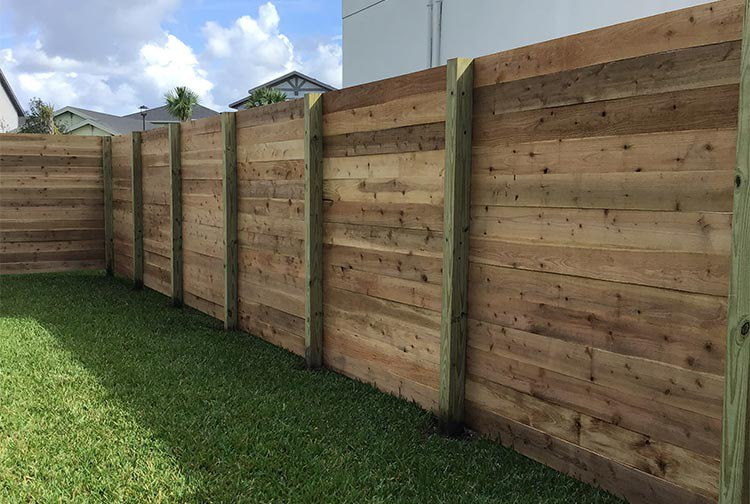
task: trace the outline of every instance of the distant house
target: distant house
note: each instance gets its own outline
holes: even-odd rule
[[[299,98],[311,92],[324,92],[337,89],[336,88],[297,71],[293,71],[278,78],[265,83],[248,90],[248,95],[261,88],[272,88],[283,92],[287,95],[287,99],[294,99]],[[229,104],[229,108],[242,109],[249,98],[246,97]]]
[[[146,110],[146,121],[156,125],[161,125],[179,122],[179,119],[171,115],[168,111],[166,106],[163,106]],[[218,115],[218,112],[201,105],[197,105],[193,107],[191,120],[196,120]],[[138,119],[139,123],[142,119],[141,112],[137,112],[123,117]]]
[[[3,88],[0,92],[0,132],[8,132],[14,130],[22,125],[25,117],[24,112],[8,81],[0,68],[0,88]]]
[[[67,106],[55,112],[56,121],[64,125],[68,134],[79,135],[109,136],[129,133],[133,131],[149,130],[178,120],[169,114],[166,110],[166,106],[146,110],[145,124],[140,112],[135,113],[124,116],[118,116],[75,107]],[[215,111],[199,105],[193,108],[193,120],[219,114]]]
[[[144,129],[143,124],[141,119],[134,119],[130,117],[123,117],[75,107],[68,106],[58,110],[55,113],[56,122],[64,125],[68,134],[77,135],[109,136],[129,133],[133,131],[140,131]],[[146,123],[146,130],[157,127],[149,123]]]

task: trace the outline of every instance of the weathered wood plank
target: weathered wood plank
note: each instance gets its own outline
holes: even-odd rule
[[[513,142],[525,142],[601,136],[717,128],[731,128],[736,125],[738,85],[731,84],[707,88],[687,90],[565,106],[476,117],[474,125],[475,146],[489,146],[506,145]]]
[[[308,368],[321,367],[323,360],[323,260],[322,256],[323,220],[323,100],[321,94],[307,94],[305,98],[305,131],[304,154],[305,162],[304,185],[305,278],[305,358]]]
[[[475,93],[475,116],[495,114],[554,107],[653,94],[739,83],[740,40],[706,46],[693,47],[623,60],[604,63],[560,73],[550,74],[478,88]]]
[[[102,137],[102,170],[104,182],[104,201],[105,257],[105,264],[107,275],[112,277],[114,270],[114,240],[113,203],[112,180],[112,162],[111,141],[111,137]]]
[[[621,354],[655,360],[682,368],[721,375],[724,367],[724,339],[726,319],[726,298],[572,276],[483,265],[472,263],[470,269],[470,293],[469,316],[474,319],[583,344]],[[672,398],[665,395],[663,399],[668,401]]]
[[[324,144],[325,156],[329,158],[355,156],[366,156],[380,154],[389,154],[438,150],[444,149],[445,139],[445,126],[443,122],[392,128],[383,130],[351,133],[324,137]]]
[[[173,306],[180,306],[183,302],[183,275],[182,230],[183,213],[182,208],[182,187],[180,129],[180,123],[169,125],[168,139],[169,143],[170,183],[171,204],[170,209],[171,233],[171,293]]]
[[[133,245],[133,285],[135,289],[141,289],[143,286],[143,268],[144,264],[143,255],[143,200],[142,167],[141,151],[142,139],[141,132],[133,131],[131,137],[131,177],[132,185]]]
[[[223,168],[223,183],[224,243],[224,326],[226,330],[235,330],[238,325],[238,292],[237,287],[238,265],[238,220],[237,193],[238,189],[237,174],[236,113],[232,112],[221,113],[221,127],[223,152],[222,156]]]
[[[461,430],[464,416],[464,400],[467,324],[470,208],[473,87],[473,59],[460,58],[448,60],[447,75],[445,138],[443,275],[442,280],[442,309],[440,355],[440,378],[439,401],[441,430],[447,434],[455,434]]]
[[[732,258],[729,292],[723,426],[723,435],[720,495],[720,504],[744,504],[750,500],[750,272],[750,1],[745,0],[745,8],[741,71],[741,88],[739,98],[739,109],[737,153],[733,207],[732,236]]]
[[[476,62],[476,87],[565,71],[597,64],[690,47],[720,43],[740,39],[742,35],[742,6],[739,0],[724,0],[700,5],[623,23],[478,58]]]

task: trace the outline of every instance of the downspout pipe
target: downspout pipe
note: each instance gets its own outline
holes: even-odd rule
[[[433,68],[433,0],[427,0],[427,36],[428,40],[427,49],[427,68]]]
[[[441,51],[442,41],[442,12],[443,0],[433,0],[434,29],[434,33],[432,36],[432,42],[431,44],[433,48],[432,66],[440,66],[442,57]]]

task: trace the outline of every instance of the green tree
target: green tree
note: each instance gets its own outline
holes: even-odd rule
[[[165,98],[167,109],[171,115],[183,122],[191,119],[193,107],[198,104],[198,95],[187,87],[183,86],[179,86],[165,94]]]
[[[23,133],[50,134],[62,134],[66,133],[66,129],[65,125],[57,121],[54,116],[54,106],[50,103],[46,103],[40,98],[34,97],[29,102],[29,109],[25,113],[25,123],[18,128],[18,132]]]
[[[283,92],[277,89],[269,88],[259,88],[252,92],[245,103],[244,108],[248,109],[273,103],[286,101],[287,95]]]

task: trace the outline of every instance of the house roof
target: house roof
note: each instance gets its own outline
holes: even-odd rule
[[[25,117],[25,113],[18,100],[15,94],[1,69],[0,70],[0,84],[11,102],[19,117]]]
[[[337,88],[295,70],[272,80],[252,88],[248,90],[248,95],[252,94],[256,90],[268,87],[274,87],[294,77],[304,80],[321,88],[328,90],[334,90]],[[247,101],[247,97],[246,97],[229,104],[229,108],[239,108]]]
[[[146,121],[151,122],[163,123],[166,122],[179,122],[179,120],[168,112],[166,105],[147,110]],[[217,112],[199,104],[193,107],[191,119],[196,120],[218,115],[218,112]],[[123,117],[130,118],[135,118],[139,121],[141,121],[141,117],[140,112],[136,112]]]
[[[99,128],[113,135],[129,133],[133,131],[141,131],[144,127],[141,119],[135,119],[131,117],[122,117],[104,113],[76,107],[68,106],[55,112],[55,117],[65,112],[71,112],[85,119],[82,123],[77,124],[73,129],[74,130],[89,124]],[[149,130],[159,126],[152,124],[147,121],[145,130]]]

